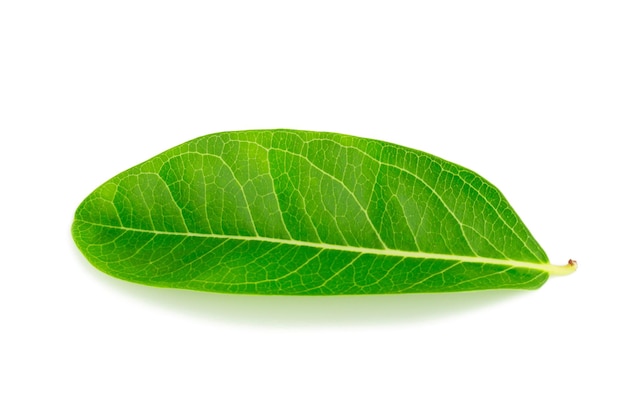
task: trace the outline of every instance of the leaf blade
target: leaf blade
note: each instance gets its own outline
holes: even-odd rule
[[[93,192],[77,209],[72,233],[79,248],[96,267],[113,276],[145,284],[212,291],[271,294],[360,294],[472,290],[491,288],[537,288],[545,282],[554,266],[499,191],[491,184],[473,172],[429,154],[380,141],[330,133],[284,130],[230,132],[209,135],[187,142],[114,177]]]

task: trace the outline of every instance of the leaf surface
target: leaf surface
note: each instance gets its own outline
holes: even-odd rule
[[[147,285],[229,293],[323,295],[459,291],[502,288],[534,289],[540,287],[551,273],[568,273],[576,267],[573,263],[564,267],[551,266],[546,255],[500,192],[478,174],[430,154],[381,141],[332,133],[286,130],[259,130],[212,134],[186,142],[120,174],[100,186],[81,203],[76,212],[71,234],[80,250],[94,266],[112,276]]]

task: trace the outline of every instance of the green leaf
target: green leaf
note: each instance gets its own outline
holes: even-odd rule
[[[566,274],[576,269],[575,261],[563,266],[551,266],[546,255],[497,188],[472,171],[423,152],[380,141],[332,133],[286,130],[260,130],[221,133],[200,137],[169,150],[112,178],[94,191],[78,207],[71,232],[79,249],[95,267],[115,277],[148,285],[230,293],[304,295],[366,294],[459,291],[501,288],[538,289],[551,274]]]

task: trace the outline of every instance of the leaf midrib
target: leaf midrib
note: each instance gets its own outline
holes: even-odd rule
[[[112,225],[102,224],[76,219],[76,221],[100,227],[126,231],[162,235],[221,239],[228,240],[253,241],[287,245],[309,247],[324,250],[340,251],[381,256],[386,256],[406,258],[439,260],[496,265],[535,270],[552,274],[560,274],[563,267],[553,265],[548,263],[544,264],[506,259],[489,258],[485,257],[431,253],[419,251],[415,252],[392,249],[380,249],[323,243],[311,242],[296,240],[290,240],[259,236],[244,236],[187,232],[178,232],[151,230]]]

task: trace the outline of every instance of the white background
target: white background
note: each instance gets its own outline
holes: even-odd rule
[[[471,415],[490,416],[626,416],[625,341],[626,300],[623,141],[626,137],[626,12],[622,1],[498,1],[366,2],[319,1],[129,2],[58,1],[6,1],[0,7],[1,266],[0,309],[0,416],[445,416]],[[75,207],[97,186],[119,172],[184,141],[218,131],[280,127],[332,131],[386,140],[430,152],[475,170],[499,187],[556,264],[575,258],[581,267],[573,276],[552,278],[539,291],[325,298],[287,298],[222,295],[145,287],[110,278],[91,267],[74,246],[69,233]]]

